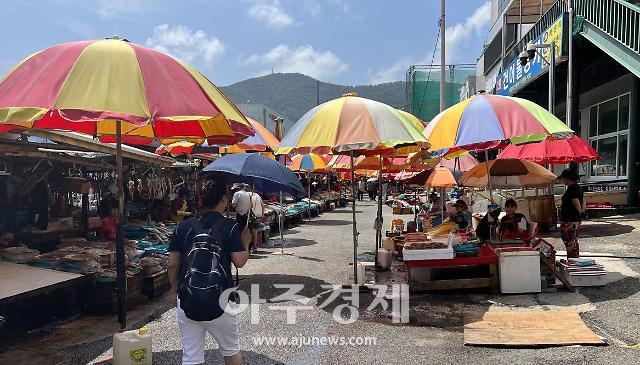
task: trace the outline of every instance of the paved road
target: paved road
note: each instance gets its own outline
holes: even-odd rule
[[[323,309],[317,307],[330,293],[322,285],[345,283],[352,254],[350,210],[341,209],[289,230],[286,235],[287,244],[295,256],[278,256],[268,254],[279,249],[268,249],[252,258],[246,268],[241,270],[242,288],[247,290],[254,283],[260,284],[260,296],[271,300],[258,306],[260,314],[258,323],[252,323],[249,310],[239,315],[241,343],[247,364],[374,364],[385,363],[424,364],[603,364],[614,361],[618,364],[638,364],[640,349],[628,349],[625,345],[640,343],[640,284],[636,275],[640,270],[640,260],[607,260],[625,276],[603,288],[580,290],[579,294],[566,292],[505,296],[482,293],[415,295],[411,297],[410,324],[393,324],[388,311],[377,309],[369,311],[362,308],[360,319],[353,324],[338,324],[332,316],[332,310],[342,301]],[[611,344],[605,347],[564,347],[540,349],[502,349],[469,347],[463,346],[462,311],[469,309],[492,309],[513,310],[532,308],[547,310],[567,307],[577,309],[587,324]],[[619,255],[640,256],[639,232],[637,216],[605,221],[598,221],[585,226],[584,251]],[[175,319],[175,310],[170,309],[148,324],[154,336],[154,364],[177,364],[181,355],[181,344]],[[110,337],[103,337],[54,351],[61,360],[55,362],[69,364],[100,363],[100,355],[110,354]],[[376,338],[376,346],[324,346],[317,344],[306,344],[302,346],[262,345],[257,341],[269,336],[291,339],[312,336],[324,336],[333,339]],[[372,249],[374,237],[372,222],[375,212],[375,204],[367,202],[358,207],[361,252]],[[273,283],[288,284],[304,284],[303,298],[297,301],[273,297],[284,291],[273,287]],[[219,363],[221,359],[212,340],[207,341],[207,363]],[[296,324],[287,324],[286,306],[311,306],[308,310],[296,310]],[[371,298],[364,294],[361,298],[365,308]],[[386,222],[390,221],[390,212],[385,207]],[[551,234],[550,240],[558,243],[556,234]],[[392,275],[402,280],[403,273],[396,273]]]

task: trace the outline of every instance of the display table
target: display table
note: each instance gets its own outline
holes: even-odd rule
[[[498,288],[497,266],[498,262],[498,256],[491,247],[485,246],[480,248],[478,256],[468,257],[458,257],[451,259],[423,260],[418,260],[406,261],[410,291],[448,290],[453,289],[483,288],[488,287],[493,290]],[[412,269],[428,268],[432,269],[437,268],[457,268],[471,266],[481,266],[484,265],[489,265],[489,277],[485,277],[458,279],[435,280],[419,281],[412,277]]]

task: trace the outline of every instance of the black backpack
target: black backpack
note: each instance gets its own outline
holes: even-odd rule
[[[220,317],[224,312],[219,303],[222,292],[227,289],[231,274],[222,264],[222,241],[220,229],[225,222],[224,218],[219,220],[212,229],[204,229],[196,217],[194,228],[194,235],[192,241],[192,246],[185,262],[187,266],[180,290],[180,306],[187,318],[196,321],[209,321]]]

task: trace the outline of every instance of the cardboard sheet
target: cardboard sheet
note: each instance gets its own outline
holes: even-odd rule
[[[579,345],[605,345],[604,341],[588,328],[577,313],[572,310],[555,311],[464,311],[464,341],[465,345],[488,346],[521,347],[552,346]]]

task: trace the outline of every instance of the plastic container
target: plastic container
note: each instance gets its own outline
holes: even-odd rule
[[[152,336],[147,327],[143,327],[137,330],[132,330],[114,334],[113,341],[113,365],[152,365]]]
[[[520,248],[522,249],[498,250],[499,258],[499,268],[500,288],[502,293],[537,293],[541,292],[541,286],[540,255],[538,251],[530,248]]]
[[[391,252],[385,249],[379,249],[378,254],[378,266],[385,269],[391,267],[392,261],[392,256]]]

